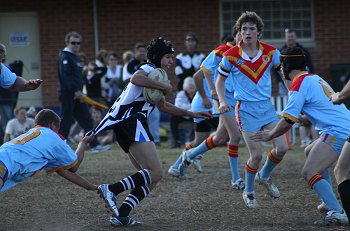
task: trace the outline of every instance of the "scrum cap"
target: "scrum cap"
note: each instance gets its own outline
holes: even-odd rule
[[[170,41],[168,41],[161,37],[154,39],[149,43],[149,44],[147,48],[147,56],[148,60],[154,64],[159,68],[161,68],[161,60],[164,55],[168,54],[172,54],[174,53],[174,49]]]

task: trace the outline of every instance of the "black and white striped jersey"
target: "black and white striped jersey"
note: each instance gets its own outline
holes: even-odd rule
[[[101,121],[93,130],[87,133],[88,134],[93,131],[96,135],[104,130],[113,129],[114,125],[130,118],[136,118],[142,120],[147,120],[148,115],[151,113],[155,106],[154,104],[150,104],[146,102],[143,96],[143,87],[137,86],[130,82],[108,111],[104,118]],[[150,63],[145,63],[138,68],[144,71],[147,75],[154,70],[156,66]]]

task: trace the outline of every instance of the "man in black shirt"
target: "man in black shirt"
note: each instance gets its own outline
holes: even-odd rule
[[[82,92],[83,84],[83,77],[82,66],[80,62],[80,58],[76,54],[80,49],[80,44],[82,39],[81,35],[76,32],[70,32],[65,37],[66,47],[59,53],[58,62],[59,92],[59,99],[61,103],[61,123],[59,133],[66,138],[68,138],[70,128],[74,120],[75,119],[85,132],[90,131],[93,127],[92,119],[87,106],[85,103],[80,102],[80,99],[85,96]],[[107,146],[101,145],[95,140],[90,143],[91,151],[94,152],[104,151],[110,149],[110,145]]]

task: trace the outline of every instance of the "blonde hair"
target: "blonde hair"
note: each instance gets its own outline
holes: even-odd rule
[[[7,52],[6,51],[6,46],[1,43],[0,44],[0,62],[3,62],[5,60]]]

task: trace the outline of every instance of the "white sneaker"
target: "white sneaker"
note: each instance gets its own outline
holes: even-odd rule
[[[101,145],[101,144],[96,146],[92,148],[91,147],[91,152],[94,153],[96,153],[106,151],[110,149],[111,149],[111,145]]]
[[[255,194],[254,192],[250,193],[248,193],[244,191],[243,192],[243,199],[245,203],[248,208],[255,208],[259,207],[259,206],[255,198]]]
[[[170,168],[168,170],[168,174],[174,176],[175,177],[179,177],[180,175],[179,169],[177,169],[172,166],[170,166]]]
[[[314,222],[315,225],[323,226],[338,225],[346,225],[349,223],[345,211],[343,210],[340,212],[335,210],[331,210],[327,212],[326,216],[322,219]]]
[[[98,194],[99,194],[101,198],[103,198],[110,211],[112,211],[113,212],[115,216],[119,216],[119,211],[116,202],[116,198],[115,194],[108,189],[108,184],[102,184],[98,186]]]
[[[180,176],[178,177],[183,178],[187,178],[186,173],[187,168],[189,167],[192,161],[189,157],[189,152],[187,151],[183,151],[182,156],[181,154],[182,158],[182,161],[179,166],[179,172]]]
[[[235,181],[236,182],[231,181],[231,185],[233,189],[240,190],[244,190],[245,186],[245,182],[240,178],[239,179]]]
[[[111,226],[117,227],[124,226],[137,226],[142,225],[142,222],[140,222],[134,219],[129,216],[125,217],[113,216],[110,217],[110,222]]]
[[[323,200],[320,205],[319,203],[318,207],[317,205],[317,210],[322,213],[325,213],[329,211],[330,210],[327,206]]]
[[[197,171],[197,172],[201,173],[203,170],[201,164],[200,159],[195,158],[195,159],[192,160],[192,163],[194,167]]]
[[[280,193],[278,189],[273,183],[270,176],[267,180],[260,178],[260,174],[258,173],[255,178],[256,181],[260,184],[264,185],[271,197],[278,198],[280,197]]]

